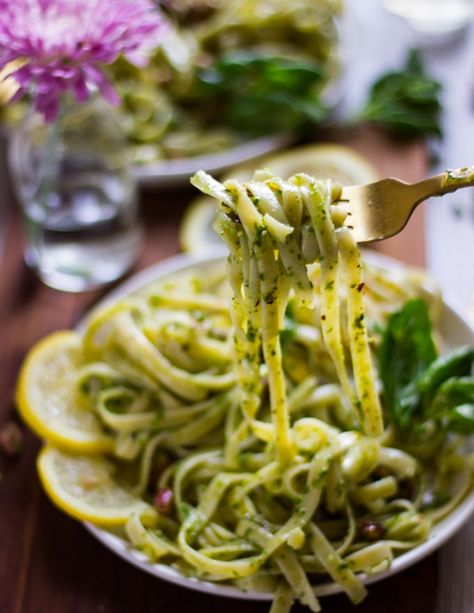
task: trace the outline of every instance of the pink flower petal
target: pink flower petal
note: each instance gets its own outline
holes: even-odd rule
[[[104,78],[98,85],[100,91],[104,97],[111,105],[116,106],[120,104],[120,99],[114,87]]]
[[[78,101],[86,100],[88,93],[88,83],[95,85],[106,99],[114,105],[119,101],[116,91],[101,71],[101,66],[115,61],[121,53],[125,55],[134,63],[142,67],[147,61],[147,52],[157,44],[159,38],[166,27],[164,19],[153,0],[0,0],[0,68],[16,58],[27,59],[28,63],[14,73],[20,85],[20,97],[28,88],[35,99],[35,108],[42,113],[47,121],[54,119],[59,107],[59,97],[63,91],[72,91]]]
[[[87,86],[86,82],[82,75],[75,81],[73,88],[75,97],[78,102],[84,102],[89,96],[89,90]]]

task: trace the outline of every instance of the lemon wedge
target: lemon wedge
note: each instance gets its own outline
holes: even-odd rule
[[[354,150],[346,146],[337,144],[310,144],[277,154],[260,158],[234,168],[223,180],[232,178],[241,181],[251,180],[254,170],[261,168],[268,168],[284,180],[297,173],[306,173],[319,178],[330,178],[343,185],[351,185],[368,183],[378,180],[377,172],[368,160]],[[222,242],[212,229],[212,224],[215,216],[216,206],[214,201],[207,197],[200,197],[190,203],[185,213],[180,228],[180,243],[183,250],[194,253],[210,252],[222,247]]]
[[[72,331],[60,331],[52,334],[43,339],[32,348],[26,358],[19,376],[16,393],[17,406],[23,419],[36,434],[57,446],[78,453],[98,453],[113,449],[113,440],[104,433],[98,419],[89,409],[86,399],[81,397],[75,385],[77,370],[83,361],[81,336]]]
[[[46,492],[55,505],[68,514],[77,519],[105,526],[121,525],[127,522],[130,516],[135,512],[145,507],[145,503],[120,485],[113,478],[114,466],[104,458],[93,456],[85,456],[71,455],[51,446],[45,446],[38,456],[37,465],[42,484]]]

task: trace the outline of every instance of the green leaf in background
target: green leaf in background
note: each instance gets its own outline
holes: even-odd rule
[[[243,133],[258,135],[283,131],[298,131],[309,125],[320,123],[328,114],[320,99],[320,90],[324,80],[323,72],[316,62],[307,59],[291,58],[269,55],[259,51],[234,51],[224,55],[210,68],[201,70],[198,74],[200,97],[209,100],[214,110],[214,118]]]
[[[395,426],[405,432],[415,433],[428,421],[435,422],[440,429],[465,434],[474,434],[474,378],[472,374],[474,359],[474,348],[468,347],[459,348],[449,354],[436,358],[436,351],[432,336],[432,329],[427,306],[421,299],[408,301],[399,311],[392,314],[383,333],[378,358],[383,388],[383,400],[390,419]]]
[[[403,137],[425,137],[434,136],[441,137],[441,115],[442,107],[439,99],[442,89],[441,84],[432,78],[425,72],[420,51],[415,49],[410,51],[405,65],[402,70],[386,73],[372,85],[366,105],[357,117],[358,121],[373,123],[383,126],[395,135]]]

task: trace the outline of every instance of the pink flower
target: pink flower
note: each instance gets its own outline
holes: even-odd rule
[[[36,110],[42,113],[47,121],[53,121],[58,112],[61,93],[71,90],[79,102],[88,98],[90,86],[95,86],[111,104],[118,104],[118,97],[113,87],[106,78],[101,65],[113,63],[121,53],[132,63],[139,66],[146,65],[148,52],[157,45],[160,34],[166,28],[164,20],[154,3],[150,0],[0,0],[0,70],[12,60],[21,59],[25,63],[11,74],[20,86],[14,98],[18,99],[28,92],[34,97]]]

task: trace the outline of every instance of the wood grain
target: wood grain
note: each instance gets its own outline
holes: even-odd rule
[[[260,613],[268,610],[268,604],[220,599],[184,590],[156,579],[130,566],[97,543],[81,525],[58,511],[46,498],[40,489],[34,463],[40,442],[24,428],[25,452],[16,460],[0,459],[0,613],[104,613],[173,611],[180,612],[191,611]],[[18,215],[14,215],[8,227],[6,246],[0,262],[0,425],[9,420],[17,420],[13,398],[15,382],[22,359],[31,345],[44,335],[54,330],[71,327],[105,291],[76,295],[61,293],[43,286],[22,262],[22,227]],[[403,573],[370,587],[369,598],[356,609],[361,613],[426,613],[433,610],[436,600],[437,558],[433,556]],[[142,199],[147,236],[144,249],[136,270],[178,252],[177,227],[185,205],[193,194],[188,190],[146,195]],[[366,132],[351,136],[351,145],[368,155],[382,172],[408,179],[422,178],[426,172],[426,160],[422,146],[396,147],[378,133]],[[423,242],[419,217],[411,223],[403,236],[384,245],[384,250],[412,263],[423,264]],[[354,610],[344,596],[326,598],[323,603],[325,613],[348,613]]]

